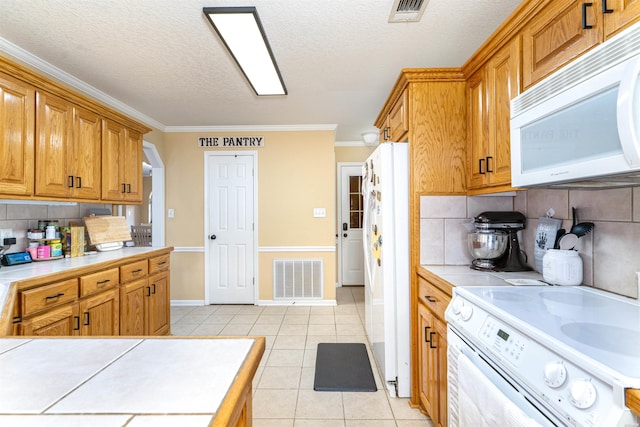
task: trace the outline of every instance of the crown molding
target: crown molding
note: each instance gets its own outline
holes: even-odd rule
[[[208,126],[168,126],[164,128],[164,132],[169,133],[202,132],[264,132],[287,131],[331,131],[335,132],[337,128],[337,124],[309,124],[305,125],[230,125]]]

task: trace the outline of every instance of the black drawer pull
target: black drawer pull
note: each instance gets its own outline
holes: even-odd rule
[[[163,262],[159,262],[158,265],[159,266],[163,265],[167,263],[167,261],[161,261]]]
[[[97,285],[102,285],[110,282],[110,279],[104,279],[106,280],[99,281],[98,280]]]
[[[429,338],[427,334],[428,334],[428,330],[430,329],[430,326],[425,326],[424,329],[424,339],[426,343],[430,343]]]
[[[423,298],[429,302],[434,303],[438,301],[432,297],[428,295],[427,295]]]
[[[74,186],[74,176],[68,176],[68,188],[73,188]]]
[[[150,297],[151,295],[151,289],[148,285],[146,288],[147,292],[147,295],[145,296]]]
[[[81,179],[83,179],[79,176],[76,177],[77,183],[76,189],[77,188],[82,188],[82,183]]]
[[[602,0],[602,13],[609,14],[614,12],[614,10],[613,9],[609,9],[607,5],[607,0]]]
[[[479,159],[479,174],[485,174],[485,172],[483,170],[483,163],[486,161],[484,160],[486,159],[483,158]]]
[[[492,156],[487,156],[486,159],[486,169],[487,173],[492,173],[493,171],[490,167],[490,160],[494,159],[493,158]]]
[[[137,270],[133,270],[132,273],[133,274],[137,274],[143,271],[142,269],[135,269]]]
[[[51,299],[56,299],[62,296],[64,296],[64,293],[58,293],[58,294],[50,296],[45,297],[46,302],[47,301]]]
[[[89,326],[90,322],[90,314],[89,312],[85,312],[84,315],[84,320],[85,318],[83,325],[88,326]]]
[[[433,335],[437,334],[434,332],[430,332],[429,334],[429,338],[428,342],[430,346],[431,349],[436,349],[437,347],[434,342],[433,339]]]
[[[583,3],[582,6],[582,29],[590,29],[594,27],[592,25],[588,25],[587,20],[587,9],[593,5],[593,3]]]
[[[150,285],[152,286],[152,294],[156,294],[156,285],[154,284]]]
[[[78,316],[74,316],[74,319],[76,324],[73,330],[80,330],[80,317]]]
[[[124,182],[122,185],[122,193],[126,193],[126,185]]]

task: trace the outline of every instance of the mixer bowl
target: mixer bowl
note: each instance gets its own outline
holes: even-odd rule
[[[509,236],[506,232],[495,230],[477,230],[468,234],[468,248],[470,253],[474,259],[497,259],[505,253],[509,240]]]

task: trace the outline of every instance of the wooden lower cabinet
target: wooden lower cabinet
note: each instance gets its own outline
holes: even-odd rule
[[[120,335],[146,335],[146,298],[145,293],[147,289],[147,278],[143,278],[121,286],[120,291],[121,312],[120,323]]]
[[[39,315],[33,317],[21,323],[20,331],[20,335],[31,336],[73,336],[79,334],[79,328],[78,303],[72,303],[49,310]]]
[[[47,282],[41,278],[35,283],[22,283],[24,289],[18,291],[14,312],[14,333],[19,335],[66,336],[119,336],[169,335],[170,331],[170,274],[169,251],[160,255],[141,259],[92,272],[88,272],[76,277],[68,274],[57,281]]]
[[[418,277],[419,291],[417,328],[418,370],[418,391],[419,401],[422,407],[432,419],[434,426],[446,427],[448,423],[447,374],[447,326],[444,320],[444,311],[451,298],[443,291],[420,276]]]
[[[119,313],[120,309],[119,300],[119,293],[118,289],[112,289],[87,298],[80,301],[80,333],[84,336],[115,336],[119,335]]]
[[[147,301],[147,335],[165,335],[169,333],[170,320],[169,317],[170,310],[169,291],[169,271],[165,271],[149,276],[148,283],[149,287]]]

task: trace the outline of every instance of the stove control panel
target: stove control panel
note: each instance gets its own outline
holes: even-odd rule
[[[479,339],[489,346],[490,346],[499,354],[514,365],[519,367],[523,353],[526,351],[529,340],[502,324],[492,317],[487,317],[479,333]]]
[[[547,385],[552,388],[557,388],[562,386],[565,382],[567,378],[567,371],[564,365],[561,361],[548,362],[544,367],[544,380]]]

